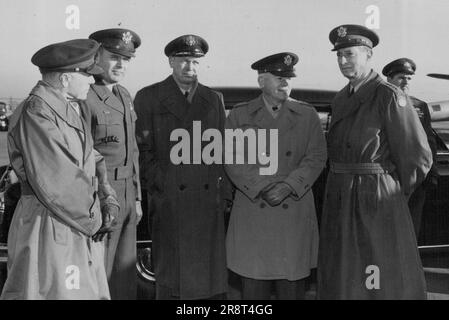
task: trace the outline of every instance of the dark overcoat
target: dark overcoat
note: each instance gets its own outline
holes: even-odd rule
[[[426,135],[409,99],[398,88],[383,81],[379,75],[373,71],[366,82],[353,95],[349,96],[349,85],[342,89],[336,96],[332,106],[332,119],[328,136],[328,148],[330,165],[320,235],[320,245],[318,265],[318,297],[324,299],[425,299],[425,281],[407,202],[408,197],[418,184],[423,181],[432,164],[432,158]]]
[[[173,295],[183,299],[200,299],[227,292],[227,273],[225,257],[224,215],[223,214],[225,190],[223,165],[219,164],[175,164],[171,161],[170,154],[172,148],[179,141],[170,141],[170,134],[177,129],[185,129],[193,137],[193,121],[201,121],[201,132],[212,127],[223,132],[225,119],[224,109],[221,97],[217,93],[199,83],[190,104],[182,94],[173,77],[169,76],[166,80],[142,89],[136,95],[135,106],[138,117],[136,133],[142,158],[142,170],[151,199],[150,208],[152,216],[153,252],[156,281],[160,285],[170,289]],[[191,160],[195,150],[191,150]]]

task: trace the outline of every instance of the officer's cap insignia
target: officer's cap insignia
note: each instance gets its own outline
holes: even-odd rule
[[[196,41],[194,37],[192,36],[188,36],[185,41],[187,42],[185,43],[189,46],[194,46],[196,43]]]
[[[284,60],[284,64],[288,66],[290,66],[292,62],[292,57],[290,55],[286,55],[288,56],[285,56]]]
[[[338,36],[341,37],[345,37],[347,34],[347,28],[342,26],[338,29],[337,33],[338,31]]]
[[[129,31],[122,34],[122,40],[126,43],[124,44],[129,44],[131,41],[133,36],[132,35]]]
[[[400,96],[398,99],[398,105],[401,107],[405,107],[407,104],[406,98],[404,96]]]

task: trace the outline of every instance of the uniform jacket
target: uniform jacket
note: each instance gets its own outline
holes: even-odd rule
[[[246,277],[258,279],[286,279],[292,281],[308,276],[311,268],[316,267],[318,246],[318,230],[312,186],[325,165],[327,157],[326,144],[318,115],[313,107],[304,103],[291,99],[284,102],[276,119],[269,112],[265,106],[262,96],[245,104],[238,105],[231,111],[226,123],[226,129],[278,129],[278,169],[270,175],[261,175],[259,171],[261,164],[227,164],[225,168],[231,180],[236,185],[236,193],[227,234],[227,253],[228,267],[235,272]],[[278,206],[272,207],[256,195],[271,182],[286,181],[294,190],[297,195],[289,197]],[[267,152],[273,153],[274,149],[270,148]],[[245,155],[249,151],[245,147]],[[257,150],[258,154],[265,151]]]
[[[41,81],[35,87],[16,113],[17,122],[12,125],[8,137],[8,148],[11,164],[21,183],[22,193],[11,224],[8,241],[8,277],[2,293],[2,299],[92,299],[109,298],[109,293],[103,259],[103,248],[101,243],[93,243],[90,237],[98,230],[101,224],[101,217],[97,185],[105,189],[102,197],[114,194],[107,181],[107,176],[103,175],[98,183],[95,174],[97,160],[101,162],[104,171],[104,161],[92,148],[93,142],[86,124],[78,115],[61,94],[57,92],[46,83]],[[69,275],[78,276],[79,281]]]
[[[144,179],[151,198],[152,227],[155,274],[158,284],[170,289],[174,295],[184,299],[199,299],[227,292],[227,274],[225,256],[224,215],[224,197],[230,198],[229,190],[225,184],[223,165],[218,164],[173,164],[170,158],[170,150],[178,141],[170,141],[170,136],[174,129],[184,128],[192,138],[193,121],[201,121],[201,132],[209,128],[215,128],[223,132],[225,117],[222,100],[218,94],[199,83],[190,104],[184,96],[171,75],[166,80],[142,89],[136,95],[135,104],[138,117],[136,133],[140,146]]]
[[[324,299],[425,299],[425,282],[407,202],[408,196],[425,177],[432,165],[431,154],[426,135],[409,100],[398,88],[383,81],[379,75],[373,71],[366,82],[353,95],[349,97],[349,84],[338,93],[332,105],[332,118],[328,136],[329,161],[331,166],[327,182],[324,208],[320,232],[320,245],[318,269],[318,297]],[[368,276],[373,275],[373,268],[378,268],[379,288],[366,286],[376,282]]]
[[[137,118],[130,93],[123,86],[117,85],[121,101],[105,85],[97,82],[91,86],[86,100],[83,104],[83,109],[86,118],[92,129],[92,134],[94,141],[94,147],[105,159],[107,167],[109,180],[112,184],[118,193],[125,193],[125,184],[124,179],[128,178],[132,178],[135,186],[134,192],[137,200],[141,199],[140,189],[139,168],[139,153],[135,137],[135,123]]]
[[[136,299],[136,280],[135,272],[136,250],[136,201],[141,199],[139,172],[139,154],[135,136],[135,122],[137,118],[130,93],[123,87],[116,83],[114,93],[107,88],[101,80],[97,80],[96,84],[92,84],[83,108],[91,128],[94,141],[94,148],[104,156],[108,171],[108,177],[111,184],[117,193],[121,209],[117,220],[117,225],[105,242],[106,258],[106,267],[112,299]]]

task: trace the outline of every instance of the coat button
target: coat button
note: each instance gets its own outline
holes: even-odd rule
[[[291,156],[292,152],[291,151],[287,151],[286,154],[286,156]]]
[[[261,207],[262,209],[266,207],[266,203],[262,202],[260,205],[260,209]]]
[[[179,186],[179,190],[184,191],[182,190],[186,189],[186,186],[182,184]]]
[[[90,266],[92,265],[92,261],[89,260],[88,263],[89,267]]]
[[[283,203],[285,204],[282,204],[282,208],[287,209],[289,208],[287,207],[289,207],[287,203]]]
[[[351,147],[350,143],[347,143],[346,146],[347,148],[351,148]]]
[[[205,190],[208,190],[209,189],[209,185],[207,184],[205,184],[204,187]]]

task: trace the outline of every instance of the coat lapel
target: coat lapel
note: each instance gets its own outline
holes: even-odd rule
[[[178,86],[171,75],[161,83],[160,96],[161,106],[168,110],[171,113],[176,116],[179,120],[183,120],[186,110],[187,106],[187,102],[185,98],[182,94]]]
[[[189,128],[193,125],[193,121],[200,121],[204,120],[211,109],[210,104],[209,98],[204,86],[198,83],[198,85],[193,97],[192,102],[187,108],[187,111],[184,122],[184,127]]]
[[[278,128],[279,136],[281,136],[289,132],[298,122],[296,119],[297,116],[303,114],[296,104],[294,100],[289,98],[282,106],[280,112],[276,121],[276,127]]]
[[[122,104],[124,108],[128,107],[130,111],[134,110],[132,100],[124,87],[120,86],[121,85],[116,85],[119,95],[120,99],[119,99]],[[124,109],[123,111],[125,111]]]
[[[254,114],[254,123],[258,128],[274,129],[274,120],[275,120],[266,108],[265,103],[262,97],[262,95],[259,96],[259,97],[249,102],[249,104],[248,108],[250,114]]]
[[[124,113],[123,105],[121,101],[104,85],[98,82],[95,82],[97,83],[91,85],[91,87],[93,91],[103,103],[117,111],[121,113]]]
[[[39,81],[39,83],[35,86],[31,92],[31,94],[41,97],[60,118],[64,121],[71,127],[75,129],[84,133],[84,129],[82,123],[80,119],[81,117],[77,115],[74,109],[70,106],[68,101],[60,94],[43,81]]]
[[[93,138],[90,130],[89,129],[87,122],[83,119],[85,118],[83,116],[81,119],[83,125],[85,129],[84,134],[85,132],[84,147],[84,163],[87,163],[87,159],[88,159],[93,150]]]
[[[38,85],[32,90],[31,94],[41,97],[59,117],[71,127],[79,131],[80,139],[84,148],[83,153],[85,162],[92,151],[93,143],[90,131],[86,122],[82,114],[84,112],[80,105],[80,116],[75,112],[63,96],[54,90],[43,81],[39,81]]]
[[[194,93],[191,103],[188,103],[187,99],[183,96],[181,91],[172,76],[170,76],[162,82],[161,93],[161,105],[180,120],[183,128],[187,129],[192,127],[193,121],[200,121],[205,119],[210,110],[211,110],[208,91],[204,86],[198,83],[198,85]]]
[[[374,71],[372,71],[367,81],[351,96],[349,96],[349,84],[342,89],[337,95],[332,105],[332,119],[329,130],[331,130],[333,126],[341,120],[346,118],[352,114],[357,111],[362,104],[370,99],[374,93],[373,87],[377,86],[381,79],[379,75]]]

